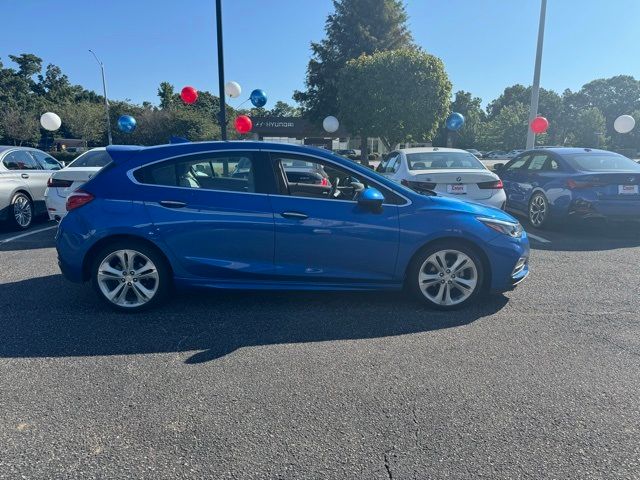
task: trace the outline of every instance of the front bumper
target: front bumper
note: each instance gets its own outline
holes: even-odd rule
[[[518,239],[512,238],[505,235],[500,235],[492,240],[489,244],[488,254],[491,265],[491,292],[502,292],[512,290],[520,283],[527,278],[530,272],[529,265],[530,247],[526,232],[523,232],[523,236]]]

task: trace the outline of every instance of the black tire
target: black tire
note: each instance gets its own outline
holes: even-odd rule
[[[538,229],[547,229],[552,225],[552,221],[549,203],[548,200],[544,194],[540,192],[536,192],[532,196],[529,202],[528,209],[528,220],[531,226]]]
[[[410,294],[419,301],[433,309],[448,311],[464,308],[476,302],[480,294],[485,291],[485,265],[475,249],[464,242],[454,240],[434,243],[423,248],[413,259],[408,269],[405,285]],[[425,264],[435,253],[442,252],[457,252],[466,256],[473,265],[469,265],[467,270],[460,271],[457,278],[449,278],[456,273],[446,273],[450,270],[445,267],[453,267],[457,258],[453,253],[445,255],[445,266],[440,272],[437,268],[429,271],[435,264]],[[450,298],[458,303],[449,304],[439,303],[429,297],[440,290],[440,288],[448,288]],[[424,288],[420,286],[433,281],[421,282],[421,271],[426,275],[432,276],[440,280],[432,286]],[[474,278],[475,283],[471,293],[464,291],[458,283],[461,279],[470,284]],[[468,294],[466,298],[461,297]],[[446,297],[443,292],[442,297]],[[462,264],[463,267],[468,264]]]
[[[18,192],[12,198],[8,214],[8,220],[13,228],[19,230],[26,230],[33,224],[34,212],[33,203],[30,197],[24,193]]]
[[[91,269],[91,283],[98,296],[110,307],[116,311],[133,313],[149,309],[159,305],[164,300],[171,289],[172,283],[172,274],[165,258],[155,249],[141,242],[122,240],[110,244],[103,248],[94,256]],[[110,277],[101,282],[98,277],[100,266],[110,257],[112,262],[109,266],[115,269],[124,271],[121,276],[114,276],[113,281]],[[151,262],[157,273],[157,279],[139,277],[130,273],[141,270],[146,260]],[[122,303],[117,303],[109,299],[104,291],[113,287],[114,291],[118,286],[121,282],[123,291],[116,299],[123,297]],[[128,255],[124,258],[132,264],[128,269],[123,269],[116,252],[122,251],[136,252],[135,255]],[[129,305],[126,300],[135,298],[140,301],[141,296],[145,296],[140,287],[144,287],[147,291],[154,288],[154,292],[144,303],[136,304],[132,301]],[[130,270],[128,275],[123,274],[126,270]]]

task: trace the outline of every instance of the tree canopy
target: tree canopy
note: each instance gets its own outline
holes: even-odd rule
[[[362,55],[358,58],[348,62],[339,75],[337,95],[340,117],[351,133],[358,135],[381,137],[389,147],[403,141],[425,141],[433,137],[440,122],[444,120],[448,112],[451,85],[441,60],[420,50],[407,48],[400,50],[377,52],[372,55]]]
[[[293,98],[302,105],[305,115],[318,123],[328,115],[335,115],[338,110],[337,94],[339,73],[349,60],[357,58],[363,54],[370,55],[379,51],[393,50],[413,46],[412,37],[406,24],[407,16],[403,3],[399,0],[333,0],[334,12],[328,16],[325,26],[326,38],[319,42],[311,42],[312,57],[308,64],[306,80],[306,91],[295,91]]]

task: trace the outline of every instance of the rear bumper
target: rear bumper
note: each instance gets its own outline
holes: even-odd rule
[[[640,200],[591,200],[583,198],[578,198],[571,203],[568,214],[575,218],[599,218],[623,220],[640,220]]]

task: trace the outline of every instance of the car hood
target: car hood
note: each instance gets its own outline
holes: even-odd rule
[[[517,223],[519,221],[500,209],[469,201],[463,201],[448,197],[436,196],[427,196],[424,200],[429,203],[429,209],[438,209],[453,212],[463,213]]]

